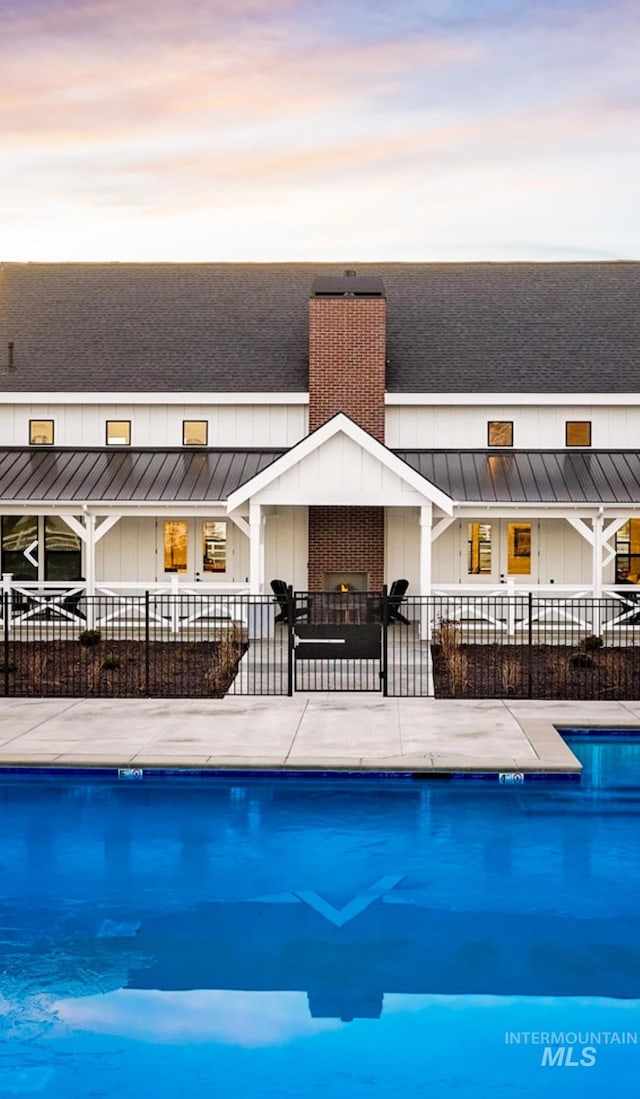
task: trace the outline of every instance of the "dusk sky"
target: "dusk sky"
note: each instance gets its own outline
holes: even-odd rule
[[[640,259],[640,2],[630,0],[0,0],[3,81],[0,93],[0,260],[157,260],[198,261],[371,260]]]

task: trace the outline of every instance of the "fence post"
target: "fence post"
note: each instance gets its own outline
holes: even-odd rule
[[[528,596],[528,663],[527,686],[527,698],[532,698],[532,670],[533,654],[532,650],[533,642],[533,593],[529,589]]]
[[[295,635],[294,631],[295,623],[295,605],[293,597],[293,589],[290,584],[287,588],[287,696],[292,697],[294,693],[294,651]]]
[[[4,614],[4,621],[9,623],[9,628],[11,627],[12,609],[12,587],[13,573],[2,573],[2,582],[3,600],[5,595],[8,596],[8,600],[3,604]]]
[[[507,635],[512,638],[515,634],[516,603],[515,588],[515,582],[511,577],[507,581]]]
[[[179,587],[179,578],[175,576],[171,578],[171,589],[170,628],[175,640],[179,625],[179,602],[180,598]]]
[[[382,641],[381,664],[381,671],[382,691],[383,697],[388,697],[388,589],[385,583],[382,588],[382,597],[381,601],[382,609]]]
[[[150,594],[147,589],[145,592],[145,663],[144,667],[145,671],[145,696],[149,698],[150,690],[150,669],[149,665],[150,657]]]
[[[3,669],[4,675],[4,694],[7,698],[9,691],[9,626],[10,604],[10,592],[5,588],[2,595],[3,601],[3,622],[4,644],[3,648],[4,652],[4,665]]]

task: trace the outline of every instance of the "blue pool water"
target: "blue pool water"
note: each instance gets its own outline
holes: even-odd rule
[[[640,1065],[640,747],[626,737],[579,742],[567,736],[586,766],[582,784],[507,785],[414,780],[326,778],[107,778],[0,776],[0,1096],[110,1097],[285,1099],[289,1097],[559,1097],[637,1094]]]

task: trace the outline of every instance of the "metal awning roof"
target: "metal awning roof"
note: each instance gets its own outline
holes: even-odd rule
[[[0,502],[132,502],[147,503],[179,501],[190,502],[225,501],[230,493],[269,465],[285,451],[281,449],[180,449],[39,448],[0,448]]]
[[[154,448],[0,448],[0,502],[76,503],[93,502],[119,503],[224,502],[230,494],[285,453],[288,448],[156,449]],[[457,503],[624,504],[640,504],[640,453],[636,451],[507,451],[503,450],[461,451],[396,449],[392,452]]]
[[[470,502],[503,503],[640,504],[640,454],[636,451],[549,451],[508,451],[502,450],[462,451],[408,449],[394,452],[423,476],[459,503]]]

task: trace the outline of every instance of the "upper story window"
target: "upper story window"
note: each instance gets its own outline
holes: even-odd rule
[[[29,441],[30,445],[53,445],[54,439],[54,420],[29,420]]]
[[[488,421],[488,445],[498,447],[509,447],[513,446],[513,421]]]
[[[566,430],[566,446],[571,447],[575,446],[580,447],[591,447],[591,421],[567,421],[565,426]]]
[[[115,420],[108,420],[106,423],[106,441],[107,445],[125,445],[127,446],[131,444],[131,421]]]
[[[183,445],[188,446],[207,446],[208,438],[208,422],[200,420],[183,420]]]

